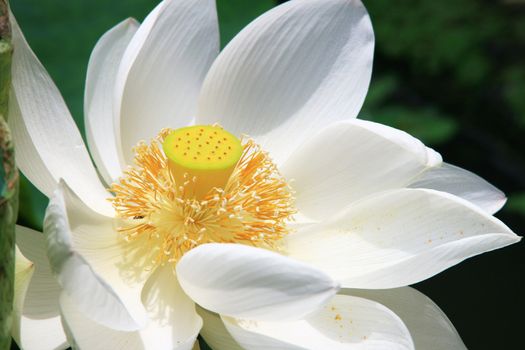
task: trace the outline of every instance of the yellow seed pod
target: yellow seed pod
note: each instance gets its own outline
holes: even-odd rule
[[[171,169],[177,181],[181,184],[189,181],[193,183],[191,192],[197,197],[201,197],[214,187],[223,188],[242,154],[243,148],[239,139],[230,133],[218,126],[198,125],[175,130],[166,137],[163,143],[163,150],[169,160]]]

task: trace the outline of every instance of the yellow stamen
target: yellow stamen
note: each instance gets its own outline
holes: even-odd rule
[[[177,142],[181,131],[186,132],[186,128],[173,131],[164,129],[152,144],[140,143],[136,148],[135,166],[127,171],[120,181],[110,187],[115,196],[111,199],[119,220],[117,230],[128,240],[144,239],[149,245],[148,249],[154,264],[176,263],[185,252],[203,243],[240,243],[274,250],[279,249],[280,240],[288,232],[287,225],[295,211],[291,190],[268,155],[252,139],[241,142],[221,129],[209,126],[205,127],[193,127],[192,132],[202,129],[224,135],[221,143],[228,141],[232,151],[224,162],[219,162],[217,158],[206,166],[188,159],[179,160],[180,153],[170,154],[174,146],[173,137]],[[227,178],[213,183],[213,176],[207,176],[217,171]],[[237,141],[241,151],[234,150]],[[190,133],[190,140],[196,136]],[[201,180],[193,181],[192,176]],[[190,147],[190,151],[198,151]]]

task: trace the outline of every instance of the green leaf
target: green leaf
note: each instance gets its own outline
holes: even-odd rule
[[[518,193],[509,194],[506,210],[514,212],[519,214],[525,217],[525,192],[522,192]]]
[[[428,145],[435,145],[443,143],[449,140],[458,131],[458,126],[455,120],[446,116],[440,114],[432,109],[425,109],[407,108],[399,106],[392,106],[376,110],[372,115],[364,115],[363,118],[394,127],[405,131]]]
[[[49,201],[47,197],[38,190],[24,175],[20,173],[19,205],[18,222],[19,224],[36,230],[41,231],[44,217],[45,210]]]
[[[505,98],[514,112],[516,118],[516,122],[520,124],[521,127],[525,127],[525,99],[523,98],[525,90],[525,67],[518,65],[514,66],[511,66],[506,69],[504,76],[503,92]]]
[[[386,100],[394,94],[399,87],[400,83],[397,75],[391,74],[385,74],[385,75],[373,78],[364,105],[360,114],[367,114],[371,111],[384,105]]]

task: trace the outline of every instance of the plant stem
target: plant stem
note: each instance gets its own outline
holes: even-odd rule
[[[11,64],[12,52],[8,5],[6,0],[0,0],[0,349],[9,349],[11,341],[11,333],[14,285],[14,265],[15,227],[18,205],[18,174],[14,159],[14,151],[7,122],[9,96],[11,80]]]

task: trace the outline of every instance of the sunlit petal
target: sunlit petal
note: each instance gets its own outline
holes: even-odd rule
[[[518,242],[521,239],[499,220],[487,214],[476,206],[458,197],[442,192],[420,189],[401,189],[381,193],[366,198],[353,204],[328,221],[288,236],[287,239],[289,256],[309,263],[328,273],[345,287],[356,288],[390,288],[409,285],[430,277],[472,256]]]
[[[119,331],[106,327],[87,318],[77,307],[70,297],[64,294],[60,299],[60,304],[64,322],[69,334],[70,341],[80,349],[100,349],[104,348],[119,350],[135,349],[140,350],[191,350],[202,325],[202,321],[195,311],[194,303],[182,291],[172,270],[168,268],[161,268],[153,274],[146,284],[142,294],[142,298],[149,317],[149,323],[143,330],[131,332]]]
[[[322,272],[312,267],[267,250],[236,244],[204,244],[185,254],[177,265],[177,273],[184,291],[201,306],[212,311],[230,316],[272,320],[297,319],[319,308],[337,292],[339,286]]]
[[[19,346],[24,350],[55,349],[65,349],[69,347],[62,326],[59,312],[58,299],[60,292],[60,288],[51,272],[48,260],[45,254],[45,244],[43,234],[21,226],[16,226],[17,253],[16,258],[15,295],[14,308],[13,337]]]
[[[197,99],[205,75],[219,51],[218,23],[214,0],[190,0],[186,1],[164,0],[148,15],[134,36],[124,54],[117,78],[115,109],[117,119],[116,126],[118,141],[122,146],[123,156],[127,164],[131,164],[133,156],[132,149],[140,140],[151,140],[162,128],[186,126],[196,113]]]
[[[316,219],[323,219],[351,203],[368,195],[385,190],[405,187],[417,176],[426,169],[440,164],[441,158],[437,153],[430,150],[418,140],[402,131],[373,122],[358,120],[351,120],[332,124],[308,141],[289,157],[280,169],[287,179],[292,179],[298,209],[304,214]]]
[[[385,349],[402,350],[415,349],[410,334],[406,327],[398,316],[384,306],[376,302],[356,297],[343,295],[337,295],[320,311],[309,316],[303,320],[292,322],[264,322],[223,317],[224,322],[228,330],[244,349],[252,350],[281,349],[291,350],[308,349],[317,350],[332,349],[336,350],[357,349]]]
[[[448,350],[467,350],[464,344],[452,323],[439,307],[434,302],[424,295],[413,288],[407,287],[402,288],[379,290],[364,290],[346,289],[341,291],[341,293],[373,300],[391,309],[396,315],[400,317],[409,330],[413,340],[416,349],[435,350],[447,349]]]
[[[489,214],[493,214],[503,207],[506,201],[506,197],[504,193],[477,175],[473,173],[450,164],[444,163],[442,166],[429,169],[414,180],[409,187],[416,188],[427,188],[450,193],[467,200],[477,205],[483,209]]]
[[[117,148],[122,146],[116,142],[113,99],[113,95],[115,87],[116,77],[120,62],[129,42],[138,28],[138,23],[133,19],[127,19],[109,30],[100,38],[92,52],[88,65],[84,101],[84,107],[86,134],[89,148],[100,173],[108,185],[121,176],[125,165],[120,163],[119,155],[122,151]]]
[[[112,218],[105,217],[94,212],[84,205],[65,184],[61,182],[47,209],[44,226],[48,255],[52,269],[65,292],[74,300],[76,307],[90,318],[106,326],[122,330],[135,330],[143,327],[147,319],[140,295],[147,273],[140,266],[142,259],[132,259],[136,251],[133,244],[124,243],[120,236],[114,231]]]
[[[241,31],[221,53],[207,75],[200,98],[197,123],[205,124],[218,123],[237,135],[247,134],[255,138],[272,156],[279,165],[300,144],[319,130],[334,121],[356,117],[365,98],[371,75],[374,45],[374,36],[368,13],[359,0],[322,0],[300,1],[294,0],[279,6],[265,13]]]
[[[60,93],[50,77],[29,46],[11,13],[14,52],[12,70],[12,104],[9,110],[9,121],[13,134],[13,138],[17,152],[17,165],[28,178],[45,194],[50,198],[60,178],[64,179],[84,202],[96,211],[103,213],[111,213],[112,209],[106,199],[108,194],[99,179],[80,134]]]

